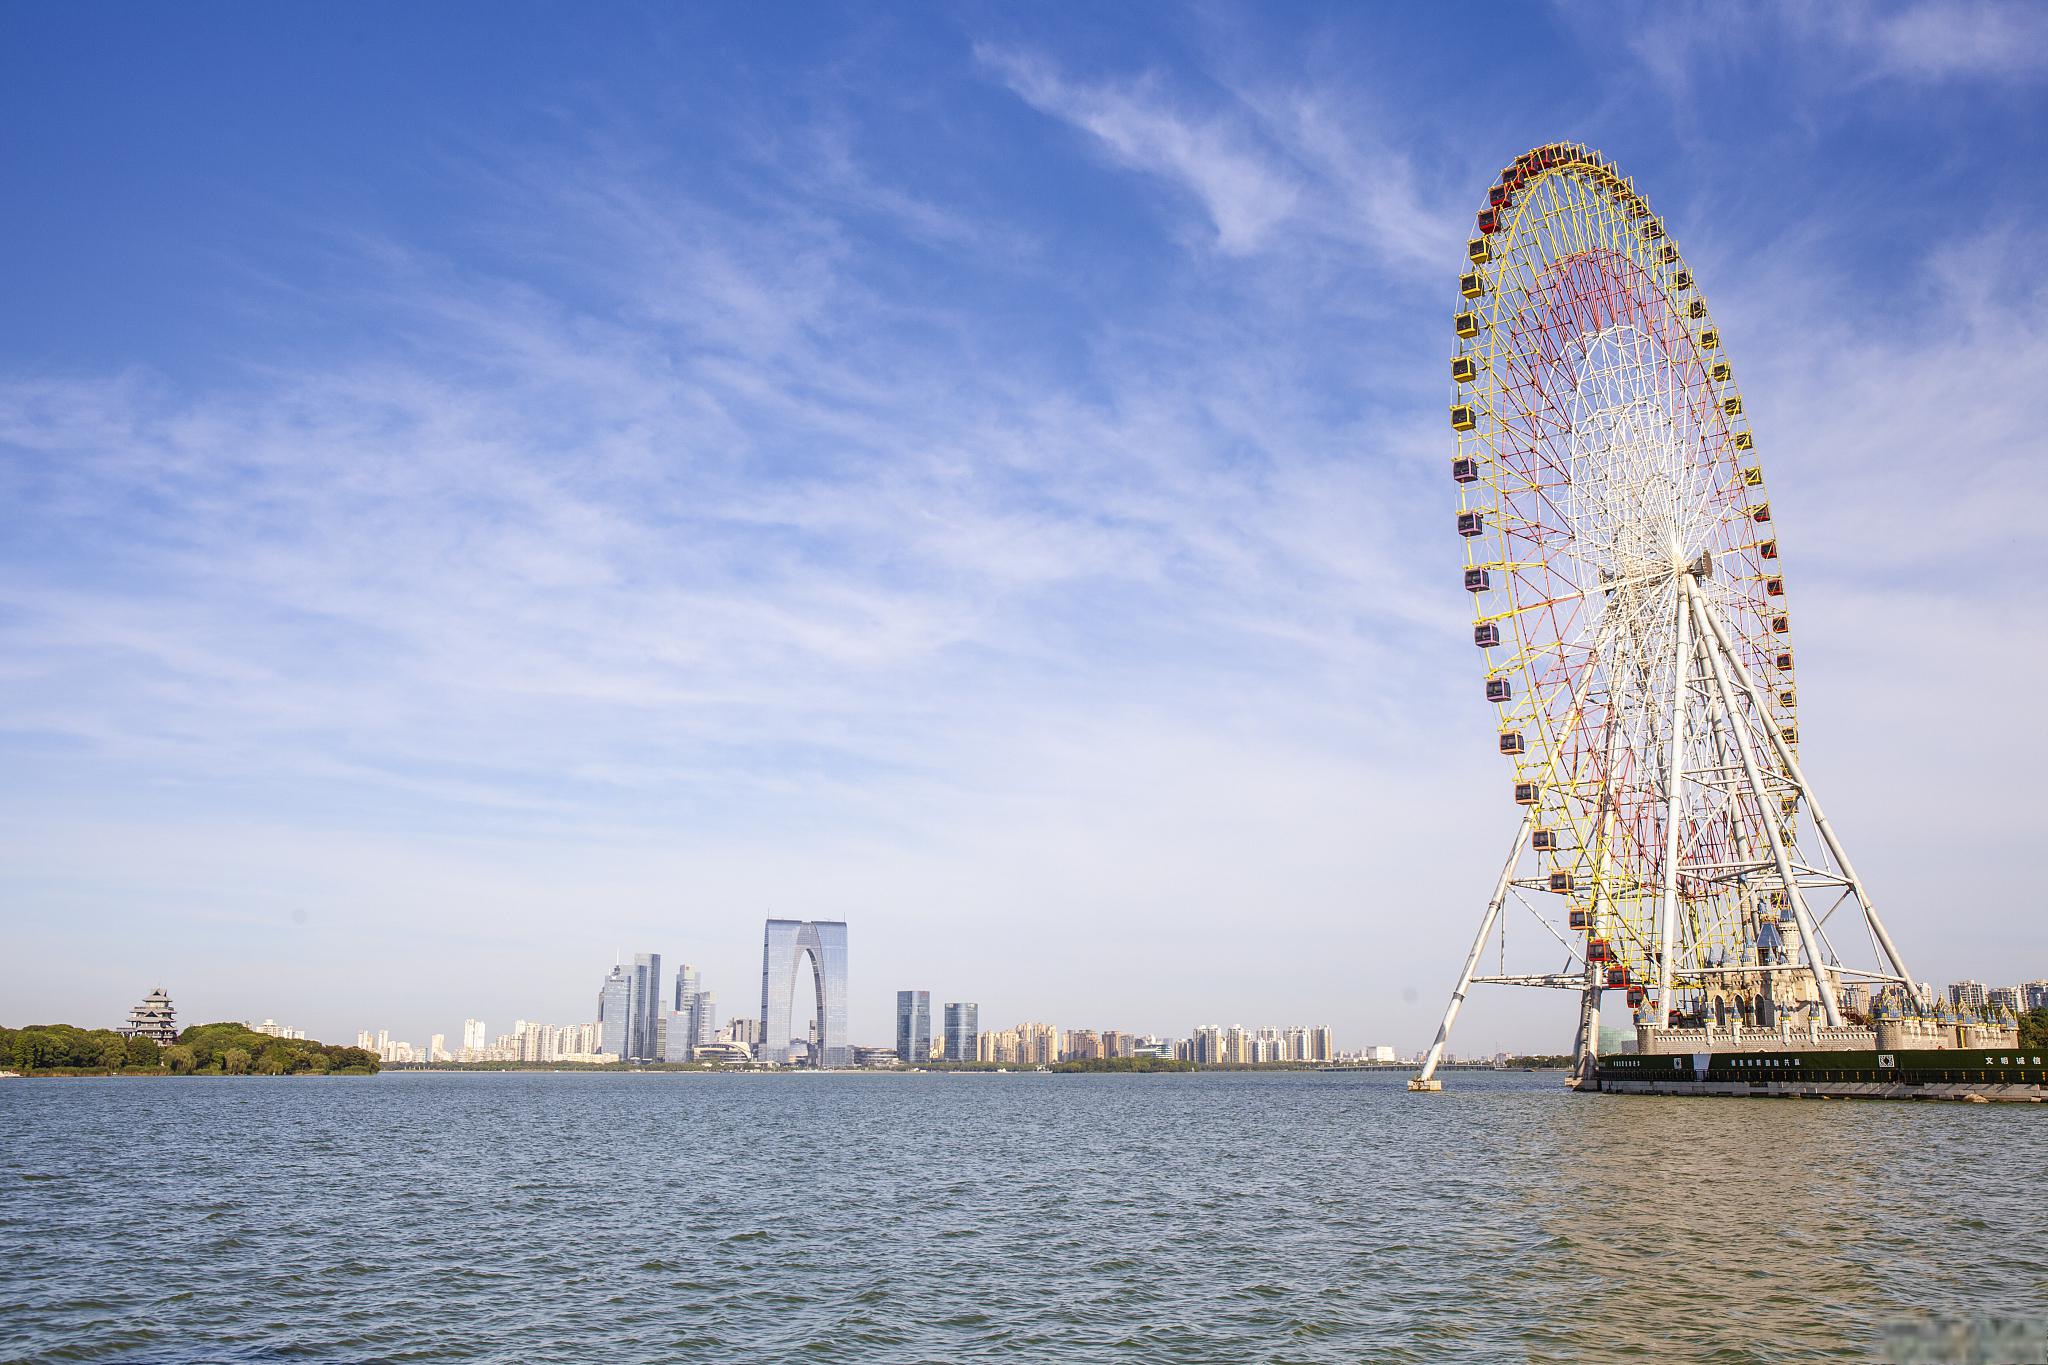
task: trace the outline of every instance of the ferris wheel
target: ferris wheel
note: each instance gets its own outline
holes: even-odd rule
[[[1912,986],[1906,968],[1800,769],[1797,674],[1784,560],[1755,435],[1722,337],[1691,268],[1632,181],[1583,145],[1554,143],[1517,156],[1490,188],[1459,276],[1448,416],[1458,444],[1450,467],[1483,696],[1494,712],[1494,742],[1508,766],[1501,793],[1521,808],[1521,827],[1416,1088],[1435,1088],[1431,1078],[1463,998],[1475,980],[1580,991],[1579,1062],[1592,1054],[1603,992],[1623,991],[1640,1024],[1659,1028],[1709,1017],[1770,1018],[1803,1011],[1839,1027],[1845,982]],[[1511,898],[1535,915],[1541,970],[1477,969]],[[1855,967],[1836,946],[1854,920],[1867,932],[1870,967]]]

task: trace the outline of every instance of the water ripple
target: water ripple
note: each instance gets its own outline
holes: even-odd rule
[[[504,1074],[0,1084],[0,1265],[5,1265],[0,1360],[158,1364],[444,1360],[1270,1362],[1616,1359],[1754,1361],[1868,1356],[1883,1326],[1915,1318],[2037,1320],[2048,1297],[2038,1200],[2048,1141],[2038,1112],[1895,1104],[1837,1105],[1568,1096],[1548,1077],[1457,1075],[1442,1096],[1409,1096],[1394,1077],[1241,1074],[1176,1077],[634,1077]]]

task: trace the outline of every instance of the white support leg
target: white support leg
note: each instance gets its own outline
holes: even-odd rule
[[[1593,1086],[1598,1062],[1600,1006],[1604,984],[1599,963],[1588,963],[1587,968],[1587,984],[1581,995],[1579,1024],[1575,1038],[1572,1071],[1568,1085],[1574,1089],[1587,1089]]]
[[[1784,770],[1799,787],[1815,825],[1844,879],[1851,884],[1870,929],[1895,973],[1905,982],[1909,994],[1914,988],[1914,981],[1899,951],[1877,913],[1861,878],[1857,875],[1800,766],[1794,750],[1773,725],[1765,727]],[[1765,700],[1722,624],[1710,609],[1702,613],[1717,643],[1733,664],[1738,681],[1762,714],[1767,714]]]
[[[1446,1012],[1419,1073],[1409,1083],[1409,1090],[1432,1091],[1441,1089],[1441,1083],[1433,1078],[1442,1057],[1449,1034],[1469,989],[1479,961],[1511,887],[1513,876],[1529,837],[1534,822],[1535,806],[1526,807],[1513,844],[1448,1004]]]
[[[1588,961],[1581,995],[1579,1024],[1574,1046],[1570,1085],[1571,1089],[1590,1089],[1597,1083],[1600,1014],[1605,985],[1603,965]],[[1598,818],[1598,843],[1594,859],[1594,882],[1588,910],[1594,925],[1598,925],[1607,900],[1616,813],[1612,799],[1614,751],[1619,736],[1613,724],[1606,726],[1606,742],[1603,756],[1602,787]]]
[[[1655,1028],[1665,1028],[1673,1003],[1673,972],[1677,949],[1678,870],[1681,847],[1681,785],[1687,714],[1687,695],[1690,686],[1691,616],[1688,586],[1691,582],[1690,571],[1681,571],[1675,591],[1676,611],[1667,778],[1665,789],[1665,853],[1658,941],[1658,984]]]
[[[1820,936],[1794,873],[1768,792],[1759,773],[1754,752],[1742,732],[1742,716],[1719,649],[1707,650],[1707,662],[1722,706],[1727,728],[1744,770],[1746,781],[1755,800],[1781,883],[1789,899],[1829,1026],[1841,1028],[1843,1021],[1832,978],[1821,956]],[[1691,575],[1681,575],[1681,585],[1704,634],[1712,630],[1712,618]]]

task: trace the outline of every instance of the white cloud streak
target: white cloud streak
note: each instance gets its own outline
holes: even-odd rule
[[[1355,102],[1339,102],[1329,91],[1237,84],[1208,108],[1172,94],[1160,77],[1088,82],[1071,79],[1038,54],[984,44],[977,48],[978,59],[1032,107],[1087,133],[1116,163],[1179,188],[1199,203],[1212,228],[1215,250],[1240,257],[1309,243],[1368,249],[1373,266],[1398,274],[1432,269],[1457,233],[1454,214],[1422,202],[1408,155],[1365,133],[1371,125]]]

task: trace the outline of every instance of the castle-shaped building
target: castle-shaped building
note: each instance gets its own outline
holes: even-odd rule
[[[163,987],[158,987],[140,1003],[132,1008],[127,1023],[119,1031],[126,1036],[147,1038],[161,1046],[169,1046],[177,1041],[178,1030],[174,1005]]]

